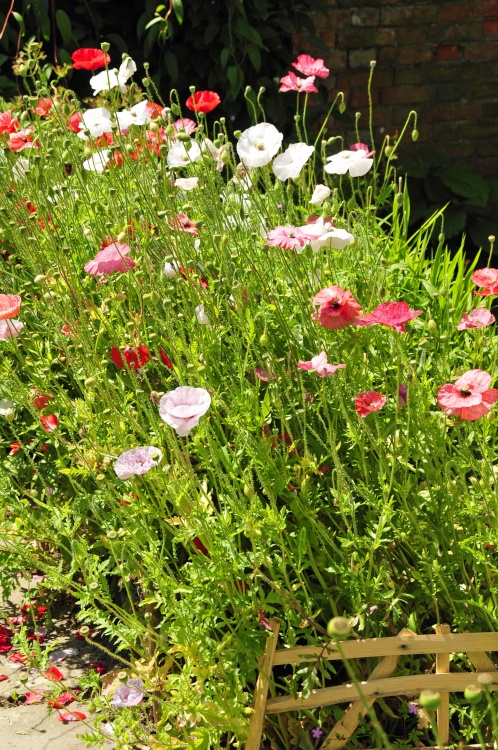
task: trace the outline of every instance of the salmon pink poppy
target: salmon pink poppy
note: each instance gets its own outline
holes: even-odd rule
[[[348,325],[355,319],[356,319],[361,307],[349,290],[345,291],[339,286],[332,286],[322,290],[316,294],[313,300],[313,305],[319,305],[319,309],[313,315],[313,319],[318,321],[321,326],[331,330],[335,330],[340,329]]]
[[[3,320],[13,318],[19,313],[21,304],[21,300],[20,296],[11,294],[0,294],[0,320]]]
[[[177,216],[171,218],[169,223],[170,229],[175,230],[180,230],[191,234],[198,237],[198,231],[196,226],[194,222],[189,219],[185,214],[177,214]]]
[[[112,347],[110,356],[116,366],[122,370],[125,366],[125,362],[129,369],[137,370],[143,367],[147,362],[149,358],[149,351],[145,345],[135,347],[125,346],[123,356],[117,347]]]
[[[302,74],[306,76],[316,76],[320,78],[327,78],[330,72],[330,70],[324,66],[324,60],[320,58],[316,59],[307,54],[302,54],[298,56],[296,61],[292,63],[292,66]]]
[[[57,697],[47,701],[47,705],[54,708],[59,709],[69,704],[74,701],[74,697],[70,692],[64,691]]]
[[[41,145],[39,141],[34,141],[34,126],[30,126],[17,132],[10,133],[8,145],[10,150],[16,152],[28,148],[40,148]]]
[[[360,417],[364,418],[373,412],[380,410],[387,402],[387,398],[378,392],[372,391],[362,392],[355,397],[355,408],[357,413]]]
[[[41,702],[45,697],[44,693],[33,692],[28,690],[25,695],[25,705],[29,705]]]
[[[308,241],[313,240],[312,236],[305,233],[299,228],[288,225],[284,226],[279,226],[267,233],[268,240],[266,244],[270,246],[276,246],[285,249],[294,249],[298,252],[302,251]]]
[[[78,711],[74,711],[72,712],[61,712],[59,715],[58,720],[64,723],[72,722],[80,720],[86,720],[87,716],[83,713]]]
[[[53,108],[53,102],[51,98],[44,97],[39,99],[37,107],[35,108],[35,112],[38,116],[43,117],[48,117],[50,113]]]
[[[258,379],[263,382],[268,382],[276,379],[276,375],[272,372],[261,367],[255,367],[255,374]]]
[[[372,312],[360,316],[354,321],[354,325],[362,326],[381,325],[389,327],[398,332],[406,333],[405,323],[417,317],[422,314],[422,310],[411,310],[406,302],[389,302],[378,305]]]
[[[48,432],[54,431],[58,425],[58,418],[55,414],[44,415],[44,416],[40,417],[40,423],[44,430]]]
[[[6,110],[8,111],[0,113],[0,134],[5,133],[15,133],[19,127],[19,123],[17,119],[12,118],[11,110]]]
[[[281,78],[279,92],[287,92],[292,91],[310,93],[318,93],[318,89],[314,85],[315,76],[314,75],[304,78],[298,78],[294,72],[289,71],[288,75]]]
[[[116,271],[121,273],[125,273],[136,265],[136,262],[130,258],[125,257],[131,252],[131,248],[127,245],[117,242],[113,242],[99,251],[96,255],[94,259],[85,264],[84,270],[91,274],[100,276],[110,274]]]
[[[107,52],[100,49],[92,48],[79,48],[72,53],[73,67],[75,69],[81,69],[93,71],[106,66],[111,62],[111,59]]]
[[[217,93],[212,91],[197,91],[187,99],[186,104],[187,108],[198,113],[209,113],[221,103],[221,99]]]
[[[457,330],[473,329],[482,328],[495,322],[496,318],[487,308],[478,308],[471,310],[469,314],[464,312],[461,320],[457,326]]]
[[[492,268],[484,268],[474,272],[471,278],[474,283],[479,286],[484,288],[481,292],[473,292],[479,296],[498,295],[498,269]]]
[[[326,351],[321,352],[309,361],[305,361],[299,360],[297,366],[301,369],[308,371],[315,371],[319,377],[324,377],[333,374],[338,369],[342,369],[347,368],[345,364],[332,365],[328,363]]]
[[[475,369],[466,372],[453,384],[445,384],[438,389],[437,396],[438,404],[444,412],[452,416],[458,416],[465,421],[475,421],[489,412],[492,406],[498,399],[498,389],[488,388],[491,381],[491,375],[485,371]]]
[[[208,391],[202,388],[198,388],[187,386],[180,386],[173,390],[168,392],[160,398],[159,411],[160,417],[170,426],[176,431],[177,435],[184,437],[188,435],[193,427],[197,426],[200,417],[208,411],[211,403],[211,397]]]

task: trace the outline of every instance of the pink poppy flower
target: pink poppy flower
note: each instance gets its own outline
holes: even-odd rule
[[[313,305],[319,305],[319,310],[312,315],[314,320],[318,320],[319,324],[327,329],[334,330],[340,329],[350,324],[357,316],[361,309],[361,307],[349,290],[345,291],[339,286],[332,286],[322,290],[316,294],[313,300]]]
[[[487,308],[478,308],[471,310],[469,314],[464,312],[461,320],[458,324],[456,329],[460,330],[482,328],[495,322],[496,318]]]
[[[193,427],[197,426],[200,417],[206,413],[210,406],[211,402],[211,396],[205,389],[186,386],[181,386],[163,395],[160,400],[159,409],[159,413],[162,419],[176,431],[177,435],[184,437],[188,435]]]
[[[102,249],[97,253],[94,259],[85,264],[84,270],[91,274],[100,276],[110,274],[116,271],[124,273],[135,266],[136,262],[130,258],[125,257],[131,250],[130,246],[117,242],[113,242]]]
[[[169,223],[170,229],[175,230],[179,230],[187,232],[197,237],[198,233],[197,228],[194,223],[187,216],[183,214],[177,214],[177,216],[171,218]]]
[[[299,360],[297,366],[301,369],[308,371],[316,371],[318,377],[324,377],[332,374],[338,369],[342,369],[346,368],[346,364],[332,365],[327,362],[327,355],[324,350],[320,354],[314,357],[309,361],[305,361]]]
[[[44,430],[48,432],[54,431],[58,425],[58,418],[55,414],[44,415],[44,416],[40,417],[40,423]]]
[[[7,320],[0,320],[0,340],[7,341],[17,337],[24,326],[23,322],[13,319]]]
[[[408,402],[407,397],[407,384],[403,384],[399,386],[398,391],[398,408],[402,408],[406,406]]]
[[[41,702],[44,698],[46,696],[42,693],[27,691],[25,695],[25,705],[29,705]]]
[[[39,141],[34,141],[34,126],[30,126],[17,132],[11,132],[9,139],[8,146],[10,150],[16,152],[28,148],[40,148],[41,145]]]
[[[114,465],[114,470],[119,479],[126,480],[133,476],[145,474],[152,468],[158,465],[162,458],[163,454],[159,449],[153,446],[141,446],[124,452],[119,456]]]
[[[70,692],[64,691],[57,697],[47,701],[47,705],[54,708],[59,709],[69,704],[74,701],[74,697]]]
[[[354,152],[358,152],[364,158],[368,158],[372,156],[376,152],[369,149],[368,145],[360,142],[350,145],[350,151]]]
[[[492,268],[484,268],[476,271],[471,278],[474,283],[480,287],[484,287],[483,291],[473,293],[479,296],[498,295],[498,269]]]
[[[478,419],[488,413],[493,405],[498,399],[498,389],[488,388],[491,381],[491,375],[485,371],[476,369],[465,372],[454,384],[445,384],[438,389],[437,398],[440,408],[446,413],[452,416],[459,416],[462,420],[471,421]]]
[[[267,233],[268,240],[266,244],[269,246],[276,246],[285,249],[296,249],[298,252],[304,248],[307,242],[315,238],[310,235],[306,234],[299,228],[288,225],[284,226],[279,226]]]
[[[324,60],[320,58],[316,59],[307,54],[302,54],[298,56],[296,61],[292,63],[292,66],[302,74],[306,76],[316,76],[320,78],[327,78],[330,72],[330,70],[324,66]]]
[[[78,112],[74,112],[68,119],[66,125],[66,129],[73,132],[77,133],[81,132],[80,123],[83,122],[83,118],[82,113]]]
[[[271,372],[260,367],[255,367],[255,374],[258,379],[264,382],[268,382],[271,380],[275,380],[276,378],[275,374]]]
[[[144,697],[144,688],[142,680],[139,678],[134,678],[127,681],[127,683],[121,683],[114,693],[110,703],[114,708],[129,707],[139,705],[142,701]]]
[[[284,92],[293,91],[311,93],[318,93],[318,89],[314,85],[315,76],[313,75],[303,79],[297,77],[295,73],[289,71],[288,75],[280,79],[280,85],[279,92]]]
[[[52,99],[48,98],[40,98],[36,107],[35,112],[38,116],[44,117],[48,117],[53,107],[53,103]]]
[[[354,322],[354,325],[363,326],[368,326],[380,324],[389,327],[398,332],[406,333],[405,323],[417,317],[422,314],[422,310],[415,311],[410,309],[406,302],[387,302],[379,305],[370,313],[359,316]]]
[[[387,398],[378,392],[372,391],[362,392],[355,397],[355,408],[358,415],[363,418],[367,416],[371,413],[379,410],[387,403]]]
[[[87,718],[85,714],[81,712],[77,711],[71,712],[61,712],[59,715],[58,720],[64,723],[72,722],[80,720],[84,720]]]
[[[19,313],[21,304],[21,300],[20,296],[11,294],[0,294],[0,320],[10,319],[15,317]]]
[[[13,119],[10,109],[5,112],[0,113],[0,134],[5,133],[12,133],[16,132],[17,128],[19,127],[19,123],[17,119]]]
[[[197,123],[189,118],[182,118],[175,121],[172,126],[175,132],[175,135],[181,132],[185,132],[190,135],[199,129]]]

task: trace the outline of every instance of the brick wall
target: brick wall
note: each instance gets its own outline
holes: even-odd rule
[[[329,48],[328,55],[309,49],[311,54],[323,57],[332,74],[326,81],[333,97],[338,90],[344,91],[349,112],[361,112],[360,131],[367,141],[366,127],[368,116],[367,85],[371,59],[376,61],[373,83],[374,125],[378,143],[386,132],[392,136],[403,123],[411,108],[419,113],[419,138],[416,146],[405,139],[404,153],[417,152],[426,145],[446,158],[464,160],[484,175],[498,175],[498,0],[355,0],[326,0],[328,12],[315,18],[318,36]],[[334,133],[345,129],[338,121],[333,124]],[[346,135],[348,143],[353,134],[349,131]]]

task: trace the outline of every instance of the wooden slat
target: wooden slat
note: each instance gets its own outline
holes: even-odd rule
[[[322,750],[341,750],[355,730],[358,725],[360,716],[364,716],[367,712],[362,701],[356,701],[348,707],[341,718],[335,725],[323,742],[321,746]],[[373,670],[368,680],[375,680],[390,677],[396,668],[399,657],[398,655],[390,655],[382,659]],[[407,628],[401,631],[399,635],[404,637],[409,636],[415,636],[415,633]],[[373,697],[365,700],[370,708],[377,698]]]
[[[362,695],[366,698],[386,697],[396,695],[415,695],[425,688],[436,691],[448,690],[454,692],[463,692],[473,679],[477,681],[481,673],[450,673],[448,674],[412,675],[363,682],[359,683]],[[295,699],[291,696],[283,696],[268,700],[266,704],[266,714],[273,714],[296,710],[312,709],[324,706],[347,702],[361,699],[355,684],[345,684],[340,686],[325,688],[316,691],[305,700]],[[491,691],[498,690],[498,671],[489,672],[494,682],[488,686]]]
[[[344,641],[340,644],[347,659],[365,658],[375,656],[381,657],[393,655],[458,653],[471,652],[498,651],[498,633],[450,633],[446,635],[418,635],[407,637],[398,636],[385,638]],[[295,647],[276,651],[273,665],[294,664],[315,660],[320,656],[328,660],[338,660],[342,658],[341,654],[331,646],[327,648],[310,646]]]
[[[439,738],[439,742],[444,746],[448,745],[449,739],[449,691],[441,691],[441,703],[437,711],[437,723]],[[450,661],[449,654],[444,653],[436,654],[436,674],[442,674],[449,673],[450,669]],[[448,624],[441,624],[436,626],[435,630],[437,635],[445,635],[450,633],[451,629]]]
[[[280,627],[280,623],[276,618],[269,621],[273,631],[273,637],[268,637],[266,642],[265,649],[260,665],[260,670],[257,681],[255,690],[253,706],[253,712],[250,717],[248,738],[245,746],[245,750],[260,750],[267,700],[269,684],[272,674],[272,666],[278,640],[278,635]]]

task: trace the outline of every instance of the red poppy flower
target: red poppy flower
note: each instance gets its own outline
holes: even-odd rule
[[[40,98],[37,106],[35,109],[36,114],[42,117],[48,117],[53,107],[53,103],[52,99],[48,98]]]
[[[484,287],[483,291],[474,293],[479,296],[498,295],[498,269],[490,268],[484,268],[474,272],[471,278],[474,283],[479,286]]]
[[[363,418],[367,416],[371,413],[379,410],[384,406],[387,401],[386,397],[379,393],[374,391],[370,391],[368,392],[363,392],[357,395],[355,399],[355,408],[358,415]]]
[[[44,694],[42,693],[27,691],[25,695],[25,705],[29,705],[41,702],[44,698]]]
[[[81,112],[74,112],[68,119],[66,125],[66,129],[73,132],[77,133],[81,132],[79,125],[83,119]]]
[[[69,704],[74,701],[74,697],[70,692],[65,691],[55,698],[47,701],[47,705],[54,708],[59,709]]]
[[[87,718],[85,714],[81,712],[77,711],[70,712],[72,713],[67,712],[63,712],[59,714],[58,720],[64,723],[76,721],[80,720],[84,720]]]
[[[28,659],[25,655],[19,653],[15,653],[10,655],[7,657],[10,661],[17,663],[22,663],[22,664],[26,663]]]
[[[145,109],[146,113],[149,115],[150,119],[154,120],[162,115],[163,109],[162,105],[154,102],[147,102]]]
[[[106,66],[111,62],[111,58],[107,53],[100,49],[92,48],[81,48],[72,53],[73,67],[75,69],[83,69],[93,71]]]
[[[417,317],[422,314],[423,310],[411,310],[406,302],[388,302],[380,304],[371,312],[360,316],[354,321],[354,325],[363,326],[368,326],[380,324],[389,327],[398,332],[406,333],[405,323]]]
[[[177,216],[171,218],[169,223],[170,229],[175,230],[179,230],[187,232],[195,236],[199,234],[196,226],[186,215],[182,214],[177,214]]]
[[[160,348],[159,351],[162,362],[171,370],[173,369],[173,365],[171,361],[167,356],[164,351]]]
[[[149,352],[146,346],[131,347],[125,346],[123,356],[117,347],[112,347],[110,356],[116,366],[122,370],[125,366],[125,362],[130,369],[137,370],[144,366],[147,362],[149,358]]]
[[[19,313],[21,304],[21,300],[20,296],[11,294],[0,294],[0,320],[8,319],[13,318]]]
[[[98,674],[105,674],[107,670],[107,666],[105,662],[102,660],[97,660],[99,661],[92,662],[88,665]]]
[[[48,404],[48,400],[53,397],[51,393],[44,394],[38,389],[31,389],[31,393],[35,394],[33,400],[33,405],[37,408],[41,410],[45,408]]]
[[[187,108],[196,112],[209,113],[221,103],[220,97],[216,92],[210,91],[197,91],[187,99],[186,104]]]
[[[492,406],[498,399],[498,390],[488,387],[491,381],[491,375],[485,371],[474,369],[467,372],[453,384],[445,384],[438,389],[437,398],[440,408],[446,413],[453,416],[457,416],[466,421],[475,421],[489,412]]]
[[[0,676],[0,682],[2,682],[6,680],[8,680],[8,675],[3,674],[1,675]]]
[[[477,308],[472,310],[468,314],[464,312],[461,320],[457,325],[457,330],[475,329],[484,327],[495,322],[495,316],[486,308]]]
[[[15,455],[17,452],[22,446],[22,444],[20,443],[11,443],[10,446],[10,450],[8,455]]]
[[[327,329],[334,330],[340,329],[350,324],[357,316],[361,308],[349,290],[345,291],[339,286],[332,286],[322,290],[316,294],[313,300],[313,305],[319,305],[318,311],[313,314],[313,319],[318,320],[319,324]]]
[[[12,133],[16,132],[17,128],[19,127],[19,123],[17,119],[13,119],[10,109],[5,112],[0,113],[0,134],[5,133]]]
[[[40,417],[40,423],[45,431],[49,432],[53,431],[57,428],[58,424],[58,418],[55,414],[43,415],[45,416]]]
[[[39,141],[34,142],[34,127],[30,126],[17,132],[11,133],[9,139],[8,146],[10,150],[16,152],[28,148],[40,148],[41,146]]]
[[[45,678],[51,681],[61,681],[65,676],[54,666],[50,666],[44,674]]]
[[[198,536],[196,536],[193,540],[194,545],[199,552],[200,552],[205,556],[210,557],[208,550]]]

